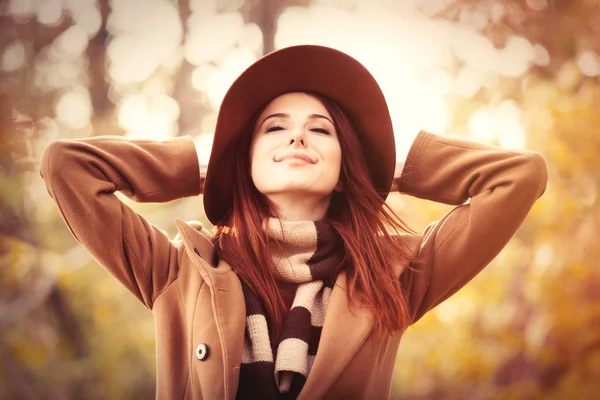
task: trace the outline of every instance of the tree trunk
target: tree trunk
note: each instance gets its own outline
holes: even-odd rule
[[[116,131],[117,125],[109,123],[114,117],[114,106],[108,97],[109,85],[106,79],[106,43],[109,35],[106,25],[110,10],[109,0],[98,0],[102,20],[100,28],[98,32],[89,42],[86,52],[89,64],[90,85],[89,89],[93,113],[91,121],[95,135],[110,134],[116,134],[110,126],[113,125]],[[110,130],[110,132],[105,131]]]
[[[198,101],[194,101],[199,95],[192,86],[191,81],[192,75],[195,67],[184,58],[175,78],[175,86],[173,92],[173,97],[179,105],[180,109],[180,115],[178,121],[178,135],[186,135],[198,125],[207,110]],[[179,14],[183,30],[182,46],[184,45],[188,34],[187,22],[191,14],[189,0],[178,0]]]

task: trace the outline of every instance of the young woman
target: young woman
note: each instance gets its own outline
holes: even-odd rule
[[[295,46],[270,53],[248,68],[232,85],[221,104],[206,180],[203,186],[196,151],[190,136],[164,140],[128,140],[115,136],[55,141],[48,146],[42,157],[41,175],[73,235],[90,253],[155,314],[157,349],[157,397],[163,399],[382,399],[390,397],[391,381],[399,343],[405,329],[468,282],[497,255],[513,235],[547,185],[547,170],[543,156],[531,151],[510,151],[487,145],[420,132],[411,147],[397,189],[409,195],[457,206],[440,220],[431,224],[421,235],[410,231],[384,204],[393,182],[396,159],[392,125],[384,96],[371,74],[356,60],[336,50],[318,46]],[[213,235],[197,222],[176,221],[179,233],[173,240],[117,199],[117,190],[140,202],[162,202],[202,193],[206,215],[215,226]]]

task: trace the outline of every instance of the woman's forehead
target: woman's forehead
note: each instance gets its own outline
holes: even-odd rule
[[[309,114],[317,112],[329,116],[326,108],[319,98],[313,95],[302,92],[290,92],[278,96],[269,102],[261,114],[263,116],[275,113],[305,112]]]

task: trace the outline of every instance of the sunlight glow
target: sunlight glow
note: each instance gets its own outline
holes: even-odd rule
[[[89,38],[93,37],[97,33],[101,26],[102,18],[98,7],[97,0],[62,0],[64,4],[65,9],[68,10],[75,23],[85,31]]]
[[[209,83],[208,93],[212,106],[216,109],[220,104],[226,92],[236,78],[257,59],[254,53],[245,49],[235,48],[226,52],[223,58],[221,69],[216,73],[211,75]]]
[[[496,109],[496,114],[497,134],[500,147],[505,148],[524,148],[526,145],[526,137],[524,129],[521,123],[521,116],[522,112],[518,104],[513,100],[504,100]]]
[[[88,37],[87,33],[79,24],[75,24],[60,35],[52,45],[54,47],[61,53],[61,58],[66,57],[70,59],[80,56],[86,49],[88,45]]]
[[[127,130],[135,130],[149,115],[149,107],[144,97],[140,95],[132,95],[123,99],[118,106],[118,120],[121,127]]]
[[[211,133],[204,133],[199,135],[195,138],[195,142],[198,155],[199,165],[208,165],[209,160],[213,141],[215,135]]]
[[[61,21],[63,14],[62,5],[61,0],[46,0],[40,4],[37,15],[37,21],[42,24],[49,25],[53,25],[57,24]]]
[[[583,74],[590,77],[594,77],[600,75],[600,56],[592,51],[583,51],[578,55],[577,60],[577,65]]]
[[[100,28],[102,23],[102,18],[99,10],[95,6],[90,8],[78,9],[71,12],[72,17],[78,26],[79,26],[85,31],[89,38],[90,38],[96,35]]]
[[[244,30],[244,23],[242,15],[238,13],[228,13],[226,14],[219,14],[209,18],[201,17],[196,14],[192,15],[188,24],[190,28],[189,36],[185,46],[185,56],[188,61],[196,66],[206,62],[214,61],[218,61],[226,51],[235,45]]]
[[[121,35],[111,40],[107,50],[107,54],[111,61],[109,72],[111,76],[116,83],[141,82],[149,78],[158,67],[158,62],[154,53],[153,45],[150,41],[132,36],[127,36]]]
[[[535,65],[540,66],[548,66],[550,62],[550,56],[548,51],[543,45],[539,44],[535,44],[534,47],[534,61]]]
[[[25,47],[21,41],[16,40],[8,46],[2,55],[1,66],[2,70],[6,72],[11,72],[15,71],[23,66],[25,62]]]
[[[65,8],[69,9],[71,11],[75,11],[93,8],[97,6],[97,1],[99,0],[61,0],[64,4]]]
[[[280,15],[275,43],[276,48],[300,44],[320,44],[340,49],[355,57],[369,69],[381,86],[388,103],[395,132],[398,160],[404,159],[417,133],[422,129],[441,134],[452,130],[457,99],[472,97],[482,89],[496,87],[502,77],[514,77],[523,74],[533,65],[542,65],[549,62],[548,50],[517,36],[508,37],[505,47],[498,49],[477,29],[482,23],[482,16],[475,11],[460,16],[461,22],[432,20],[421,12],[417,1],[406,2],[401,5],[387,0],[372,1],[368,4],[358,1],[317,0],[312,7],[286,7]],[[240,73],[258,58],[262,50],[262,33],[254,23],[246,24],[240,12],[219,12],[219,1],[190,1],[191,16],[187,22],[188,32],[184,47],[180,47],[183,29],[175,3],[169,0],[133,0],[114,3],[107,30],[113,35],[107,49],[109,72],[115,92],[125,96],[119,107],[119,123],[130,132],[167,136],[173,134],[179,109],[172,98],[157,108],[154,97],[160,93],[149,94],[142,89],[146,82],[178,68],[183,58],[195,66],[189,84],[206,97],[207,115],[218,109],[227,90]],[[512,103],[503,103],[495,107],[484,107],[474,113],[468,121],[468,128],[474,138],[508,147],[522,147],[525,143],[525,133],[520,121],[520,110]],[[75,54],[81,53],[87,44],[85,37],[90,33],[78,26],[64,38],[60,50],[69,49]],[[580,67],[589,74],[595,73],[593,59],[588,53],[580,57]],[[504,6],[493,8],[489,18],[501,20],[508,10]],[[76,0],[65,0],[65,9],[83,11]],[[132,92],[126,88],[133,84],[139,86],[139,97],[131,97]],[[95,0],[86,0],[88,10],[98,11]],[[199,121],[195,128],[210,126],[207,122]],[[161,95],[166,99],[170,89],[168,84]]]
[[[189,6],[192,12],[200,15],[207,16],[211,16],[215,14],[218,6],[219,0],[189,0]]]
[[[111,62],[109,71],[111,76],[116,83],[141,82],[147,79],[162,65],[171,65],[172,59],[181,41],[183,32],[178,13],[172,3],[160,0],[133,0],[125,2],[114,2],[113,10],[108,22],[108,28],[115,36],[108,45],[107,54]]]
[[[482,107],[473,114],[469,120],[468,125],[471,136],[475,139],[493,144],[497,139],[499,147],[506,148],[523,148],[526,144],[526,137],[525,132],[520,120],[521,116],[521,111],[517,103],[512,100],[505,100],[493,109],[487,106]]]
[[[488,142],[492,142],[495,138],[494,119],[489,111],[487,107],[483,107],[473,114],[469,120],[468,125],[470,131],[473,138],[479,140]]]
[[[464,292],[462,297],[455,297],[447,300],[439,305],[433,310],[438,319],[445,324],[450,324],[454,323],[459,319],[463,319],[471,317],[476,310],[475,303],[468,298]]]
[[[219,70],[216,66],[208,64],[202,64],[195,69],[192,75],[192,84],[197,91],[203,92],[207,92],[209,89],[210,82],[213,76],[219,73]]]
[[[453,108],[448,100],[454,97],[471,97],[483,87],[494,87],[502,76],[514,77],[525,73],[544,49],[537,49],[525,39],[515,36],[509,38],[504,48],[497,50],[485,36],[468,26],[450,22],[434,21],[407,6],[403,14],[390,12],[390,3],[383,1],[367,6],[356,3],[357,11],[323,4],[309,8],[287,7],[278,21],[277,48],[300,44],[320,44],[340,49],[355,57],[367,67],[379,82],[388,103],[396,135],[398,160],[403,159],[418,131],[423,129],[442,134],[451,127]],[[496,139],[504,146],[521,147],[524,143],[524,132],[519,122],[516,110],[502,107],[493,116],[482,112],[472,117],[469,127],[474,136],[489,141]],[[477,15],[469,15],[473,23],[478,24]],[[456,70],[457,60],[463,66]]]
[[[250,24],[246,24],[238,39],[238,43],[240,48],[244,48],[249,50],[256,54],[261,54],[263,45],[263,36],[259,26],[253,23],[248,23]]]
[[[89,122],[92,115],[92,107],[90,98],[87,89],[81,88],[76,88],[68,92],[67,92],[60,97],[55,106],[55,111],[57,120],[69,128],[74,129],[79,129],[85,127]]]
[[[179,116],[180,112],[179,106],[174,99],[166,95],[158,95],[147,97],[140,95],[131,95],[123,99],[119,105],[118,110],[118,120],[121,127],[128,131],[126,136],[131,137],[147,138],[149,137],[159,139],[172,137],[176,131],[176,122]]]
[[[11,0],[8,4],[8,10],[7,10],[9,14],[33,14],[35,11],[35,6],[33,0]]]

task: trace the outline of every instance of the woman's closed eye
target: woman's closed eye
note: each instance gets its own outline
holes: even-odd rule
[[[314,132],[322,133],[325,134],[329,135],[330,133],[330,131],[324,128],[311,128],[310,130]]]
[[[274,125],[266,129],[267,133],[284,130],[285,128],[282,126],[278,125]],[[324,134],[329,135],[330,131],[324,128],[310,128],[310,131]]]
[[[279,131],[285,129],[281,126],[279,125],[275,125],[266,129],[266,131],[267,133],[277,131]]]

